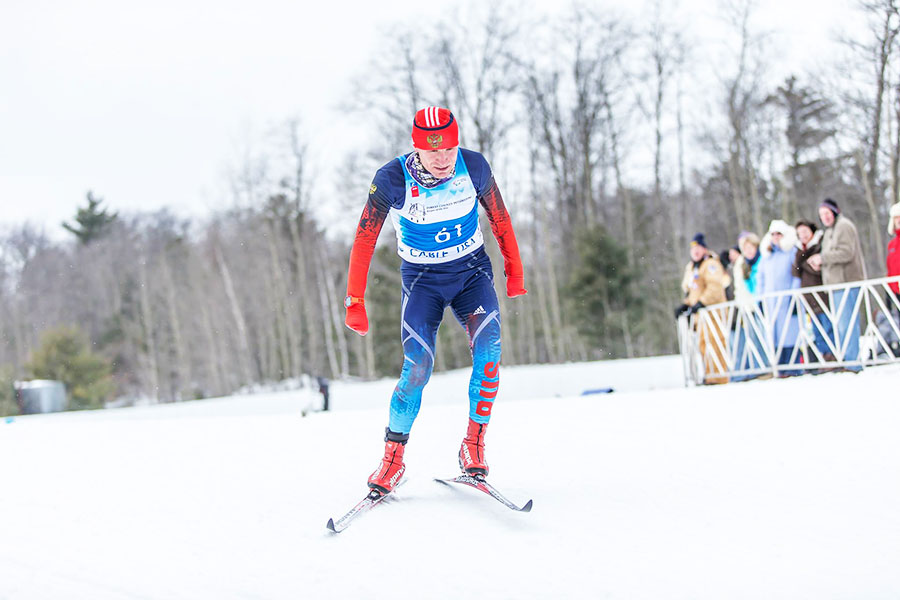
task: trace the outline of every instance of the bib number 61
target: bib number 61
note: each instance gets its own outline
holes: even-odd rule
[[[443,227],[435,236],[434,238],[437,243],[445,243],[451,239],[451,233],[447,231],[447,227]],[[462,236],[462,224],[457,224],[453,227],[456,231],[458,238]]]

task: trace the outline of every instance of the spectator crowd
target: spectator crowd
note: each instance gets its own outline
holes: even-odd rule
[[[801,296],[802,300],[792,301],[792,295],[772,292],[864,281],[867,275],[857,228],[834,200],[827,198],[820,203],[816,221],[801,219],[792,226],[780,219],[773,220],[761,238],[753,232],[741,232],[735,245],[718,253],[711,251],[702,232],[695,235],[690,244],[690,260],[685,267],[682,282],[683,301],[675,309],[675,318],[690,317],[708,306],[708,318],[688,320],[694,330],[705,373],[704,383],[713,384],[770,376],[788,377],[802,374],[805,370],[791,367],[805,361],[825,363],[840,361],[840,366],[818,369],[812,373],[838,370],[861,371],[863,358],[860,353],[859,287],[845,286],[831,291],[815,290]],[[900,326],[900,285],[891,282],[884,306],[891,312],[877,311],[876,324],[889,344],[895,357],[900,357],[900,343],[895,332]],[[899,202],[889,210],[886,269],[888,277],[900,275],[900,206]],[[726,357],[730,352],[735,361],[730,370],[751,372],[728,377]],[[713,306],[732,300],[741,310],[737,311]],[[772,370],[771,360],[780,367]],[[802,330],[812,334],[801,336]]]

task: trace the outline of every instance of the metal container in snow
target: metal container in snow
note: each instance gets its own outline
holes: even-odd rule
[[[49,380],[33,380],[29,381],[18,381],[14,383],[18,401],[22,414],[36,414],[62,411],[66,409],[67,401],[64,383],[59,381]]]

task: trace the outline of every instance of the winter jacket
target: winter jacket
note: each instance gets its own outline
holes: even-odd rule
[[[698,263],[690,262],[686,265],[682,282],[682,290],[684,294],[684,303],[691,307],[700,301],[704,306],[725,302],[726,298],[724,290],[729,283],[729,279],[719,259],[710,253]]]
[[[887,275],[888,277],[900,275],[900,232],[897,232],[888,245],[887,252]],[[890,286],[894,293],[900,293],[900,286],[896,283],[891,283]]]
[[[793,274],[793,267],[797,251],[795,234],[783,235],[780,245],[772,245],[771,233],[764,236],[759,247],[761,254],[757,290],[760,295],[785,290],[800,288],[800,279]],[[773,324],[772,331],[774,347],[793,347],[796,343],[799,329],[796,311],[790,310],[791,302],[790,295],[765,299],[766,309]]]
[[[759,266],[761,256],[759,251],[752,263],[742,255],[735,261],[733,270],[734,276],[734,290],[735,300],[743,304],[752,303],[753,297],[756,293]]]
[[[825,229],[821,244],[822,268],[822,275],[823,283],[827,285],[844,283],[862,280],[866,278],[866,274],[859,237],[855,225],[846,217],[842,215],[837,215],[832,226]]]
[[[799,278],[801,287],[812,287],[822,285],[822,273],[812,269],[807,262],[810,257],[821,252],[821,241],[823,234],[823,230],[817,230],[808,245],[804,248],[801,242],[797,241],[797,251],[793,265],[793,275]],[[828,307],[828,296],[826,292],[819,292],[815,294],[807,294],[803,297],[815,313],[824,312],[822,306]],[[822,301],[822,305],[816,300],[815,295]]]

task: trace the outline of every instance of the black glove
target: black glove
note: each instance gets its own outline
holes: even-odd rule
[[[690,309],[690,306],[686,304],[680,304],[674,311],[674,315],[676,320],[684,313]]]
[[[692,306],[687,310],[685,314],[689,317],[694,314],[698,312],[700,309],[704,308],[705,305],[698,301]]]

